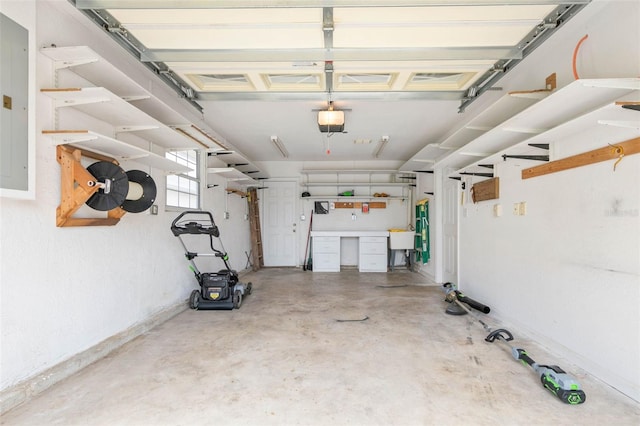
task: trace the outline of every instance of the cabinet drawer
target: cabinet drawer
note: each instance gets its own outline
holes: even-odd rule
[[[318,272],[335,272],[340,271],[340,261],[339,254],[319,254],[313,256],[313,271]]]
[[[359,272],[387,272],[387,258],[386,254],[365,255],[361,254],[359,258]]]
[[[312,241],[312,249],[314,253],[340,253],[340,241],[339,237],[314,237]]]
[[[380,243],[385,245],[386,247],[388,237],[382,236],[373,237],[371,236],[362,236],[364,237],[360,237],[360,242],[363,243]]]
[[[359,246],[360,254],[387,254],[387,247],[386,243],[367,243],[361,241]]]

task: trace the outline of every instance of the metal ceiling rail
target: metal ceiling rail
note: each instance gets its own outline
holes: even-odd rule
[[[523,55],[521,49],[510,47],[479,47],[388,48],[370,48],[366,49],[348,48],[273,49],[146,49],[141,52],[140,60],[147,62],[267,62],[332,61],[417,61],[444,60],[483,60],[522,59]]]
[[[331,91],[331,101],[356,100],[386,101],[409,100],[429,100],[460,101],[464,96],[464,91],[347,91]],[[302,92],[198,92],[198,100],[207,101],[322,101],[327,102],[327,91],[323,91],[311,92],[306,91]]]
[[[253,8],[309,8],[340,7],[414,7],[437,6],[498,6],[521,5],[547,5],[570,4],[588,4],[591,0],[477,0],[409,0],[401,1],[379,0],[368,0],[365,4],[360,0],[278,0],[274,1],[262,0],[76,0],[77,7],[81,9],[212,9]]]
[[[522,52],[522,59],[504,59],[497,61],[491,69],[478,79],[478,83],[468,91],[459,108],[459,112],[461,113],[482,94],[493,87],[506,73],[510,71],[526,57],[557,31],[560,27],[574,16],[588,4],[591,0],[586,1],[588,2],[577,1],[570,4],[562,5],[556,8],[545,18],[544,22],[532,30],[518,45]]]
[[[200,112],[204,109],[194,100],[195,94],[189,85],[171,70],[162,62],[144,62],[140,60],[141,54],[146,48],[138,39],[126,31],[116,19],[105,10],[97,9],[82,9],[81,12],[102,29],[116,42],[141,62],[145,66],[155,74],[166,84],[172,88],[192,106]],[[77,0],[67,0],[77,7]]]

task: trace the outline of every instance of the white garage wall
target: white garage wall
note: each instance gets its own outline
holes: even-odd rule
[[[335,209],[324,215],[313,214],[313,230],[387,230],[393,228],[405,229],[410,224],[415,225],[414,220],[415,190],[407,188],[375,186],[370,188],[353,184],[353,188],[357,194],[366,194],[385,191],[397,195],[404,191],[404,195],[411,197],[404,200],[386,200],[388,206],[384,209],[370,209],[368,214],[364,214],[358,209]],[[330,185],[326,187],[307,187],[303,184],[308,177],[300,175],[303,170],[368,170],[372,169],[397,170],[401,164],[393,161],[360,161],[347,161],[305,162],[282,161],[260,162],[259,166],[264,170],[275,180],[294,180],[298,182],[298,194],[308,190],[312,195],[321,195],[332,194],[338,190]],[[310,214],[314,207],[314,201],[321,201],[298,198],[297,202],[296,227],[298,231],[297,243],[299,264],[304,265]],[[353,243],[345,252],[351,252],[344,261],[354,266],[357,262],[357,246]],[[309,180],[315,182],[335,181],[335,174],[327,175],[310,175]],[[346,179],[358,182],[367,181],[368,175],[349,175],[346,171],[342,177],[341,183]],[[327,196],[326,201],[336,201],[335,197]],[[382,174],[380,180],[389,179],[388,175]],[[399,254],[397,264],[401,264],[402,260]],[[352,221],[352,213],[356,214],[356,220]],[[305,221],[299,219],[304,213]],[[268,179],[263,185],[268,186]]]
[[[521,166],[512,160],[498,165],[496,173],[500,178],[500,199],[465,205],[460,210],[460,285],[468,295],[491,306],[492,314],[518,326],[583,368],[636,400],[640,400],[640,189],[640,155],[626,156],[613,173],[613,162],[601,163],[523,181],[520,177]],[[577,41],[585,34],[590,35],[579,52],[578,70],[581,78],[632,77],[640,76],[640,33],[638,29],[639,2],[595,2],[570,22],[546,44],[524,61],[519,67],[527,67],[524,75],[517,69],[500,83],[507,90],[534,88],[525,82],[543,81],[546,75],[557,71],[560,85],[572,82],[571,57]],[[582,152],[619,141],[590,140],[587,134],[584,139],[559,141],[555,150],[560,156]],[[527,202],[527,216],[513,216],[512,211],[513,202]],[[503,216],[494,218],[492,206],[498,202],[503,208]]]
[[[150,171],[158,187],[159,214],[126,214],[117,225],[110,227],[85,227],[59,228],[55,227],[56,209],[60,201],[60,169],[52,142],[41,135],[41,130],[54,128],[54,113],[50,99],[36,93],[36,199],[31,201],[1,198],[0,232],[2,267],[0,271],[0,321],[1,325],[0,400],[3,409],[65,375],[51,367],[65,364],[67,372],[78,368],[140,332],[186,307],[186,299],[196,283],[184,257],[184,249],[170,231],[170,223],[179,213],[164,211],[164,174],[156,170]],[[190,107],[178,102],[177,96],[84,18],[66,1],[3,1],[1,11],[30,30],[37,69],[34,84],[35,89],[54,86],[51,61],[36,51],[42,46],[54,43],[59,46],[88,45],[104,57],[122,67],[141,84],[159,96],[175,102],[179,110],[195,115]],[[210,175],[208,183],[219,183],[218,187],[204,190],[205,209],[212,210],[234,268],[243,269],[246,260],[244,252],[250,250],[248,222],[244,220],[247,199],[225,195],[226,180]],[[222,264],[203,265],[206,270],[222,269]],[[92,348],[96,354],[72,358]],[[230,220],[222,219],[226,208],[230,213]],[[196,124],[198,117],[189,117]]]

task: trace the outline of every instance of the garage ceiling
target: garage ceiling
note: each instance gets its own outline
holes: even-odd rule
[[[589,0],[560,1],[542,0],[433,0],[389,1],[307,0],[256,1],[252,0],[74,0],[75,6],[107,30],[122,45],[163,78],[204,114],[205,122],[231,146],[252,161],[287,160],[303,161],[364,160],[414,161],[417,168],[428,168],[429,162],[448,154],[444,149],[424,150],[427,145],[435,145],[461,121],[459,113],[554,32],[560,25],[580,10]],[[317,111],[330,105],[345,110],[345,133],[320,133],[317,124]],[[286,159],[270,141],[275,135],[287,149]],[[380,149],[382,139],[390,141]]]

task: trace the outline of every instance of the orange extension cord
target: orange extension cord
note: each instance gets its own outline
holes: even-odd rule
[[[580,39],[575,48],[573,53],[572,66],[573,73],[574,79],[578,80],[579,78],[576,64],[578,52],[581,45],[588,37],[588,33]]]

